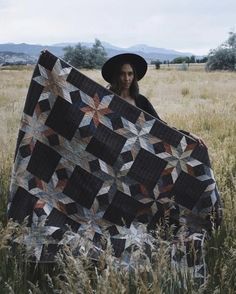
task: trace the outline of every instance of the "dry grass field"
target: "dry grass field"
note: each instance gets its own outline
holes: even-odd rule
[[[23,68],[0,70],[0,114],[1,118],[0,131],[0,225],[1,234],[0,245],[0,293],[112,293],[236,293],[236,155],[236,73],[224,72],[206,72],[202,69],[190,69],[186,71],[180,71],[174,68],[157,70],[150,67],[147,74],[140,84],[140,92],[149,98],[155,107],[160,117],[170,125],[196,134],[202,138],[208,146],[214,172],[224,204],[224,220],[220,230],[214,232],[207,245],[208,280],[206,284],[197,289],[193,285],[190,277],[183,287],[180,277],[172,274],[163,253],[166,249],[165,243],[159,253],[159,262],[151,266],[145,274],[141,274],[138,269],[135,274],[116,272],[112,265],[112,257],[107,252],[106,261],[107,267],[94,272],[87,260],[76,260],[68,253],[67,257],[60,260],[57,272],[39,269],[34,270],[34,278],[29,277],[30,269],[19,259],[10,258],[8,244],[9,235],[13,229],[11,224],[6,227],[6,219],[5,215],[11,169],[20,119],[33,68]],[[83,73],[105,86],[99,71],[84,70]]]

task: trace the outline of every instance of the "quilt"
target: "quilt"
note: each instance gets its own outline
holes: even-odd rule
[[[8,217],[22,223],[27,216],[28,228],[21,240],[31,249],[34,260],[47,262],[53,260],[58,249],[65,242],[71,241],[76,234],[88,237],[95,246],[91,255],[95,258],[108,242],[112,246],[115,256],[120,257],[133,246],[153,245],[152,237],[148,232],[158,223],[166,208],[181,211],[181,215],[193,222],[204,223],[208,219],[213,207],[220,200],[206,147],[200,147],[194,139],[169,126],[127,102],[89,78],[67,63],[47,51],[42,51],[32,77],[25,103],[17,143],[11,182]],[[179,213],[175,219],[180,218]]]

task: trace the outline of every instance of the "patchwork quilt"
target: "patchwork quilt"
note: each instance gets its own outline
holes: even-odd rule
[[[108,242],[113,248],[115,256],[120,257],[133,246],[153,245],[153,241],[148,231],[154,227],[163,215],[163,210],[174,208],[178,211],[177,218],[183,217],[193,222],[204,223],[219,199],[215,181],[206,149],[199,146],[195,140],[176,130],[127,102],[89,78],[59,58],[47,51],[43,51],[40,56],[31,81],[25,104],[18,137],[11,183],[8,216],[21,223],[27,217],[28,227],[21,240],[32,252],[32,257],[37,261],[52,261],[59,247],[65,243],[71,241],[76,235],[87,236],[95,247],[91,255],[95,258]]]

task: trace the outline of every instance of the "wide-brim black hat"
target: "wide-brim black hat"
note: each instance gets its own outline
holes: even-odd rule
[[[147,68],[147,63],[144,58],[136,54],[130,53],[123,53],[125,54],[120,54],[113,57],[106,61],[102,68],[102,75],[105,80],[110,83],[112,82],[113,76],[116,69],[118,65],[122,64],[127,63],[131,64],[135,69],[137,78],[137,80],[141,80],[144,76],[146,74]]]

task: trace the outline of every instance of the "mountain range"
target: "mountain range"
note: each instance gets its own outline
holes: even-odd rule
[[[63,57],[64,53],[63,48],[67,46],[75,46],[77,43],[59,43],[52,45],[31,44],[23,43],[18,44],[12,43],[6,43],[4,44],[0,44],[0,64],[32,64],[36,62],[41,51],[46,49],[54,54],[59,57]],[[184,53],[169,49],[152,47],[144,44],[140,44],[125,48],[118,47],[106,42],[102,42],[102,46],[103,45],[109,58],[117,54],[128,52],[138,54],[145,58],[147,62],[158,59],[162,61],[167,60],[172,60],[177,57],[182,56],[190,56],[194,54],[188,52]],[[80,42],[82,46],[91,47],[94,43],[84,42]]]

